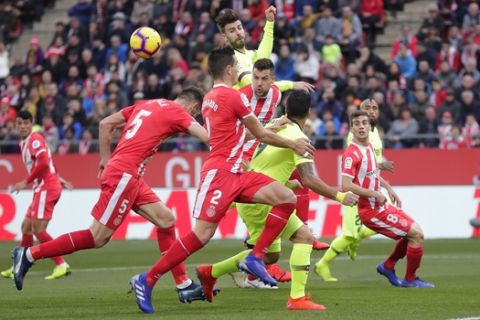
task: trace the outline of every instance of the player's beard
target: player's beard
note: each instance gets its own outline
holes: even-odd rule
[[[235,41],[231,43],[232,47],[237,50],[240,50],[245,48],[245,43],[243,39],[236,39]]]
[[[372,117],[370,117],[371,132],[372,130],[373,132],[377,124],[377,119],[376,119]]]

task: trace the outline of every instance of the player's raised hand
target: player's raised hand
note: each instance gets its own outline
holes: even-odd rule
[[[346,194],[345,192],[345,196],[342,202],[343,205],[351,206],[355,206],[358,202],[359,198],[359,196],[351,192],[347,192]]]
[[[273,6],[271,6],[265,10],[265,15],[267,20],[270,21],[274,21],[275,19],[276,12],[276,8]]]
[[[312,92],[315,90],[315,86],[307,82],[301,81],[296,81],[294,82],[293,83],[293,89],[296,90],[303,90],[307,92]]]
[[[394,162],[392,161],[387,160],[383,160],[380,165],[380,169],[383,170],[391,172],[394,172]]]
[[[315,152],[315,148],[313,147],[308,139],[303,138],[295,140],[293,150],[299,155],[308,158],[313,158],[314,152]]]

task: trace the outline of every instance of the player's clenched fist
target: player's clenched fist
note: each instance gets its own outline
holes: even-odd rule
[[[274,6],[270,6],[265,12],[266,19],[269,21],[274,21],[276,13],[276,8]]]

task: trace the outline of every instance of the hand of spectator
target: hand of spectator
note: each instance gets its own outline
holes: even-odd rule
[[[295,81],[297,82],[293,82],[293,89],[296,90],[303,90],[309,92],[309,93],[314,91],[315,90],[315,86],[307,82],[301,81]]]
[[[265,15],[267,20],[272,22],[273,21],[275,20],[276,10],[277,9],[273,6],[271,6],[266,10],[265,11]]]

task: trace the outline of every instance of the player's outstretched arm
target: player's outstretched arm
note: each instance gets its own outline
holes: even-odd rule
[[[376,198],[379,203],[382,204],[386,201],[386,197],[380,192],[367,189],[353,183],[353,177],[342,174],[342,187],[343,191],[347,192],[349,191],[354,193],[362,197],[372,197]]]
[[[199,139],[208,146],[209,144],[209,138],[208,133],[199,123],[195,121],[196,122],[192,122],[188,129],[189,134],[198,138]]]
[[[253,62],[259,59],[265,58],[269,59],[273,49],[274,33],[274,24],[276,9],[274,6],[270,6],[265,12],[266,17],[267,21],[264,27],[264,33],[262,39],[260,43]]]
[[[117,112],[101,120],[99,127],[99,148],[101,159],[99,167],[99,178],[102,172],[110,157],[111,151],[111,147],[112,133],[115,128],[124,124],[125,124],[126,120],[121,112]]]
[[[277,81],[273,83],[278,87],[281,92],[284,92],[290,90],[303,90],[308,92],[312,92],[315,90],[315,86],[307,82],[301,81],[296,81],[280,80],[282,81]]]
[[[328,198],[336,200],[341,203],[345,205],[352,206],[357,204],[359,196],[350,192],[345,193],[341,192],[338,192],[336,188],[328,185],[321,178],[316,175],[313,167],[313,163],[309,162],[305,163],[302,163],[297,166],[297,168],[300,174],[302,182],[304,185],[318,194]]]
[[[271,131],[264,128],[255,116],[251,115],[243,118],[242,122],[246,127],[260,142],[278,147],[291,149],[301,156],[308,157],[313,157],[314,152],[315,150],[308,139],[302,139],[292,140],[286,139]]]
[[[49,169],[49,158],[45,149],[44,149],[37,152],[36,157],[35,165],[33,169],[27,178],[15,184],[10,190],[13,194],[14,192],[18,193],[20,190],[25,188],[36,179],[42,177]]]

